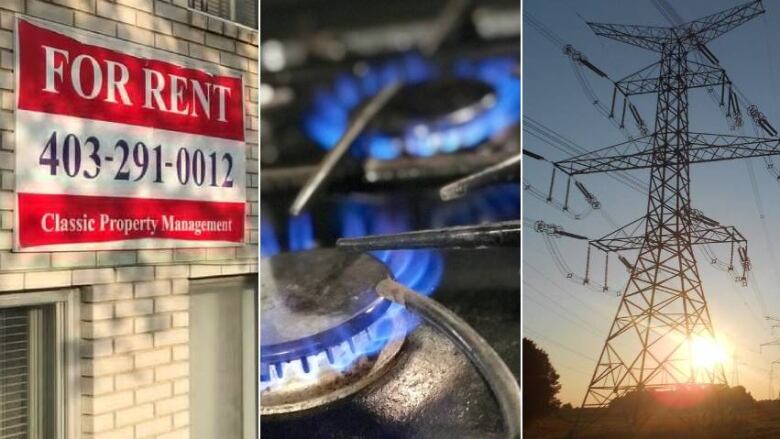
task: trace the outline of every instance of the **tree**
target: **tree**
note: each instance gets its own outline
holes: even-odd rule
[[[525,423],[541,418],[558,409],[561,403],[555,395],[560,391],[559,377],[549,360],[547,353],[541,349],[531,340],[523,338],[523,368],[522,372],[523,382],[523,419]]]

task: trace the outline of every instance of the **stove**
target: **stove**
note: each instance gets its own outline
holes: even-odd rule
[[[499,164],[519,154],[520,79],[519,74],[519,7],[512,2],[402,1],[374,4],[352,1],[264,1],[260,101],[262,106],[261,125],[261,433],[268,437],[309,438],[506,437],[506,395],[516,390],[520,365],[520,247],[427,245],[422,248],[384,247],[362,252],[336,248],[343,239],[520,220],[520,182],[505,179],[470,190],[455,200],[442,201],[441,186]],[[438,302],[479,337],[469,339],[473,349],[463,345],[427,314],[382,292],[388,282],[430,303]],[[296,194],[322,172],[322,162],[332,159],[362,111],[385,92],[381,108],[363,125],[299,215],[289,213]],[[499,384],[477,366],[492,353],[510,380]]]

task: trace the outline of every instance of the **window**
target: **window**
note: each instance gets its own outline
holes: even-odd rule
[[[189,0],[190,7],[194,9],[232,21],[254,29],[258,29],[258,6],[259,0]]]
[[[79,395],[78,380],[79,372],[76,366],[78,360],[77,303],[75,290],[55,292],[40,292],[0,295],[0,439],[69,439],[78,437],[78,407]]]
[[[257,437],[257,364],[256,346],[258,341],[256,320],[257,276],[239,276],[190,281],[190,386],[191,410],[191,432],[193,438],[253,439]]]

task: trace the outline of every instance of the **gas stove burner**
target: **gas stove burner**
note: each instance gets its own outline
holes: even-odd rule
[[[375,380],[391,362],[403,343],[407,325],[404,309],[379,297],[375,291],[375,286],[390,275],[384,265],[371,256],[328,249],[291,253],[284,253],[262,260],[261,333],[261,394],[263,415],[282,414],[308,410],[351,395]]]
[[[473,120],[474,117],[495,105],[496,98],[493,88],[486,83],[472,79],[445,79],[415,84],[407,84],[387,103],[372,125],[375,129],[393,136],[402,136],[408,127],[412,124],[425,124],[431,126],[455,125]]]
[[[520,113],[520,80],[515,74],[518,62],[514,57],[493,57],[476,60],[460,59],[442,74],[437,66],[418,55],[407,56],[373,65],[364,65],[354,73],[339,75],[331,86],[316,93],[310,110],[304,119],[304,131],[324,149],[331,149],[347,129],[352,113],[365,101],[393,82],[400,81],[404,86],[380,113],[377,120],[359,137],[353,150],[357,155],[381,159],[393,159],[405,154],[413,156],[430,156],[440,153],[450,153],[475,147],[518,121]]]

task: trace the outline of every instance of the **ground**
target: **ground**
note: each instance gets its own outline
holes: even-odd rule
[[[720,411],[716,414],[710,413],[682,413],[676,410],[667,410],[633,416],[625,411],[619,412],[613,409],[562,409],[549,416],[526,425],[523,437],[529,439],[586,438],[590,439],[601,438],[613,439],[638,438],[662,438],[666,439],[681,438],[691,439],[720,438],[761,439],[780,438],[780,401],[759,401],[747,409]],[[578,426],[572,435],[574,424]]]

